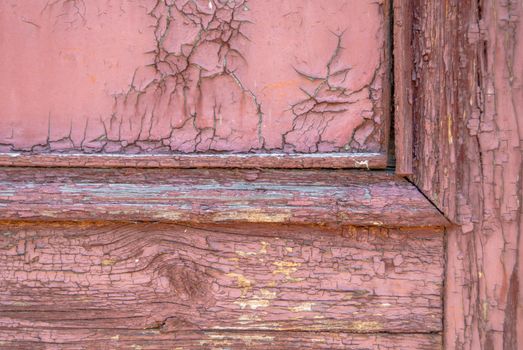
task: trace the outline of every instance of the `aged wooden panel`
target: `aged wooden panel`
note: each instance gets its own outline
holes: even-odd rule
[[[0,172],[0,218],[7,219],[86,220],[185,222],[273,222],[285,223],[378,226],[444,226],[448,221],[408,182],[387,172],[373,173],[362,171],[248,170],[202,169],[80,169],[2,168]]]
[[[220,1],[216,0],[159,1],[90,0],[27,1],[7,0],[0,3],[0,31],[3,50],[0,55],[1,95],[7,97],[0,101],[0,149],[5,152],[20,151],[31,153],[68,152],[140,154],[239,152],[269,153],[274,151],[294,154],[324,152],[343,153],[360,152],[383,153],[387,150],[389,97],[388,1],[358,0],[301,1],[259,0]]]
[[[416,90],[414,104],[416,145],[415,182],[457,225],[448,230],[448,262],[446,302],[446,348],[451,349],[497,349],[514,350],[523,348],[523,288],[522,267],[523,255],[522,158],[523,126],[522,120],[523,102],[523,26],[521,22],[523,11],[521,1],[501,1],[452,0],[443,2],[417,2],[414,29]]]
[[[124,330],[77,330],[72,331],[54,330],[43,336],[39,333],[25,329],[17,332],[0,330],[0,338],[7,339],[15,339],[21,336],[24,340],[8,340],[0,342],[0,346],[15,350],[22,349],[40,350],[45,349],[65,349],[69,350],[78,349],[84,350],[99,349],[163,350],[168,349],[182,350],[197,349],[207,350],[248,349],[262,350],[271,349],[283,349],[300,350],[304,349],[347,350],[441,350],[441,335],[435,334],[356,334],[317,332],[246,332],[236,333],[215,331],[187,332],[162,332],[158,330],[138,330],[134,331]]]
[[[316,331],[358,333],[433,333],[442,331],[443,236],[441,228],[409,229],[366,228],[350,226],[334,229],[309,226],[269,225],[201,226],[156,224],[56,223],[29,223],[3,222],[0,229],[0,274],[2,282],[0,292],[0,329],[6,336],[19,329],[17,341],[34,340],[37,336],[50,341],[70,329],[68,340],[77,331],[93,340],[106,338],[109,330],[114,337],[121,331],[155,330],[160,333],[203,331]]]

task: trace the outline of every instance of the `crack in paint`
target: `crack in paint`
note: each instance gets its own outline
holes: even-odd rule
[[[380,61],[370,82],[362,87],[352,91],[346,84],[352,67],[343,64],[341,54],[348,49],[341,44],[347,30],[330,32],[336,37],[336,46],[325,65],[326,73],[322,76],[292,66],[298,77],[314,83],[315,88],[311,91],[304,87],[299,87],[307,97],[289,106],[293,117],[291,129],[281,131],[281,145],[266,146],[265,115],[262,100],[255,89],[249,86],[252,82],[243,82],[239,69],[249,65],[241,47],[250,40],[243,30],[246,26],[255,24],[250,16],[249,0],[155,0],[145,11],[153,23],[154,49],[146,53],[151,59],[149,64],[135,69],[127,90],[112,95],[113,103],[111,116],[86,117],[80,142],[75,135],[72,119],[68,135],[52,137],[52,125],[53,114],[49,111],[47,137],[44,142],[18,148],[9,138],[0,141],[0,150],[39,153],[50,152],[123,153],[129,154],[152,153],[264,152],[283,151],[287,153],[383,151],[384,121],[379,107],[382,97],[381,85],[384,77],[383,57],[385,50],[381,48]],[[86,26],[90,22],[86,2],[79,0],[55,0],[46,4],[42,12],[50,11],[57,12],[56,21],[62,20],[71,27]],[[370,102],[368,108],[360,108],[361,123],[354,125],[351,137],[342,145],[333,130],[341,126],[340,121],[349,117],[352,106]],[[95,129],[100,129],[102,133],[92,136]],[[98,15],[105,12],[99,8]],[[15,139],[13,128],[11,139]]]

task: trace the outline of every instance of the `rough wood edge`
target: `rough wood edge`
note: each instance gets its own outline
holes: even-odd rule
[[[234,332],[212,331],[189,332],[179,331],[164,333],[157,329],[141,330],[132,330],[122,329],[106,330],[90,329],[86,330],[70,329],[53,329],[52,333],[55,337],[36,338],[30,329],[18,330],[8,329],[0,333],[6,339],[0,342],[0,346],[5,346],[11,349],[46,349],[50,347],[64,349],[141,349],[145,350],[156,349],[255,349],[353,349],[368,350],[383,346],[389,350],[408,349],[431,350],[442,350],[442,338],[440,333],[400,333],[396,334],[382,333],[360,334],[356,333],[268,331],[258,332]]]
[[[412,108],[412,70],[413,66],[412,47],[411,43],[412,37],[412,27],[413,5],[412,0],[394,0],[393,4],[394,8],[393,39],[394,75],[395,88],[394,95],[394,110],[395,142],[396,174],[401,175],[411,175],[413,171],[412,167],[413,157],[413,131]]]
[[[445,226],[448,222],[432,204],[409,182],[390,173],[379,172],[298,170],[261,170],[257,172],[221,169],[69,169],[5,168],[0,170],[0,220],[71,220],[144,221],[212,223],[241,223],[321,224],[394,227]]]
[[[394,79],[393,72],[393,51],[392,12],[392,4],[393,0],[384,0],[382,4],[382,9],[383,13],[385,33],[384,37],[385,39],[384,56],[383,63],[386,68],[386,75],[383,87],[381,104],[383,111],[383,115],[384,121],[383,125],[384,129],[384,134],[382,146],[386,155],[386,160],[387,165],[391,165],[389,161],[393,161],[390,146],[393,139],[391,133],[391,129],[393,113],[392,108],[394,104],[393,97],[393,83]]]
[[[246,153],[238,154],[151,154],[147,155],[111,154],[31,154],[14,152],[12,153],[0,153],[0,166],[43,167],[86,167],[109,168],[134,167],[141,168],[276,168],[328,168],[335,169],[348,168],[371,169],[384,169],[387,165],[387,153],[326,153],[304,154],[286,154],[282,153],[250,154]]]
[[[447,228],[447,256],[445,288],[445,348],[451,350],[523,349],[523,280],[522,276],[523,248],[523,192],[522,123],[523,99],[521,79],[523,75],[523,8],[521,1],[450,0],[443,2],[416,2],[414,19],[415,85],[414,111],[415,143],[414,174],[411,180],[457,225]]]

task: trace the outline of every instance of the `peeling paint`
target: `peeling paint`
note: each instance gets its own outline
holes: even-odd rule
[[[387,99],[384,88],[387,83],[386,22],[382,4],[371,1],[330,0],[328,6],[318,1],[304,2],[300,0],[174,1],[139,2],[119,0],[58,1],[36,0],[26,5],[14,0],[5,0],[0,6],[3,15],[0,30],[13,39],[9,48],[0,54],[0,68],[5,74],[0,94],[11,97],[0,102],[0,152],[46,153],[135,154],[201,153],[307,153],[382,152],[386,151]]]
[[[238,300],[233,303],[239,305],[242,310],[248,308],[252,310],[255,310],[259,308],[265,308],[269,306],[270,305],[270,301],[265,299],[253,299],[249,300],[243,299],[245,300]]]
[[[246,295],[252,288],[252,282],[246,278],[245,277],[244,275],[236,273],[228,273],[227,276],[230,277],[236,278],[236,282],[238,286],[242,289],[242,296]]]
[[[222,212],[213,214],[213,219],[217,222],[223,221],[227,221],[233,219],[240,220],[253,223],[259,222],[278,223],[282,223],[290,220],[292,216],[291,212],[286,210],[279,213],[267,213],[261,210],[252,210],[248,211],[240,211],[233,213]]]
[[[359,322],[354,322],[350,324],[350,328],[355,331],[360,332],[367,332],[378,331],[382,329],[383,329],[383,327],[379,322],[371,321],[357,321]]]
[[[104,259],[101,261],[101,265],[104,266],[111,266],[115,264],[116,262],[116,260],[114,259]]]
[[[315,303],[309,302],[304,302],[306,303],[302,303],[296,306],[290,307],[289,310],[293,312],[303,312],[312,311],[312,307],[316,304]]]

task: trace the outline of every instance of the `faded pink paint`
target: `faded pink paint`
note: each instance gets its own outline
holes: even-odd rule
[[[213,0],[157,1],[89,0],[25,1],[7,0],[0,3],[0,69],[3,81],[0,90],[0,150],[41,152],[64,151],[147,153],[228,151],[237,152],[265,152],[269,151],[302,152],[384,151],[387,124],[385,120],[387,55],[385,41],[386,23],[384,5],[372,0],[287,1],[261,0],[224,2]]]

